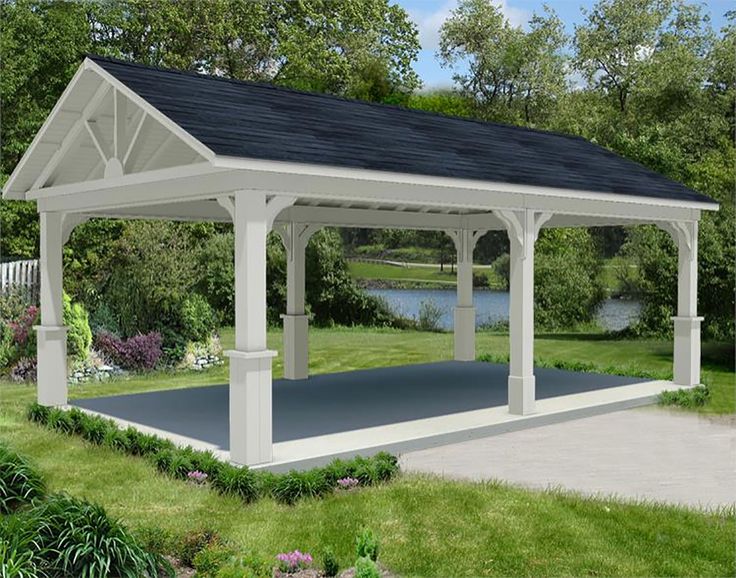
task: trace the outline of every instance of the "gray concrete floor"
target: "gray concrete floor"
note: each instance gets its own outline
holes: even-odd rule
[[[506,365],[477,362],[450,362],[382,368],[314,376],[304,381],[276,380],[273,385],[273,438],[276,443],[376,426],[506,405],[508,369]],[[225,450],[229,450],[228,429],[228,385],[211,386],[77,400],[72,400],[72,404],[121,419],[203,441]],[[536,368],[537,397],[541,399],[602,389],[646,381],[634,378]]]
[[[498,479],[533,488],[563,488],[590,494],[615,495],[626,498],[646,499],[702,507],[717,507],[736,504],[736,426],[733,420],[706,418],[687,413],[650,407],[612,413],[408,453],[400,458],[405,470],[439,474],[448,477],[477,480]]]

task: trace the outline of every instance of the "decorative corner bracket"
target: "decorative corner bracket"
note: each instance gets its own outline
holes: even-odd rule
[[[86,222],[91,218],[87,215],[78,213],[63,213],[61,221],[62,235],[62,246],[67,243],[75,227]]]
[[[554,213],[539,211],[528,209],[520,210],[495,210],[494,213],[505,225],[509,236],[510,242],[517,245],[522,251],[523,259],[527,258],[530,247],[537,239],[542,226],[551,219]]]
[[[691,259],[698,233],[698,221],[674,221],[672,222],[660,222],[656,225],[661,229],[669,233],[680,251],[686,253]]]
[[[285,248],[287,259],[291,262],[294,258],[297,250],[306,248],[308,242],[312,235],[321,229],[323,225],[313,224],[297,223],[289,221],[287,222],[278,222],[274,224],[273,230],[280,238]]]
[[[266,201],[266,216],[267,232],[273,230],[275,219],[283,210],[291,206],[296,202],[297,198],[293,196],[283,195],[275,195]],[[226,210],[230,216],[231,220],[235,221],[235,203],[233,195],[222,195],[216,198],[218,204]]]
[[[449,229],[444,232],[452,239],[458,254],[458,261],[472,261],[473,252],[480,238],[487,233],[487,229]]]

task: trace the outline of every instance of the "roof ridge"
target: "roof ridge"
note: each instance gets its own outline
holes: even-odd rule
[[[582,136],[554,131],[493,121],[488,121],[472,117],[466,117],[446,114],[439,112],[413,108],[397,104],[382,103],[346,97],[329,93],[324,93],[308,91],[261,81],[246,80],[203,73],[192,70],[186,70],[149,65],[107,56],[88,53],[84,56],[94,61],[105,61],[122,65],[199,78],[204,78],[228,83],[284,92],[369,106],[385,110],[395,110],[410,113],[477,124],[483,126],[492,126],[534,133],[590,142]]]

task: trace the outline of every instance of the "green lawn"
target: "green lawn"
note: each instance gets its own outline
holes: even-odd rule
[[[452,287],[456,285],[456,275],[449,264],[444,266],[444,271],[440,271],[439,265],[433,267],[411,266],[398,266],[378,263],[355,261],[349,261],[348,266],[352,277],[357,280],[380,281],[386,281],[404,285],[435,285]],[[489,268],[475,268],[475,272],[487,276],[491,282],[497,284],[498,280]]]
[[[214,527],[243,551],[270,557],[281,551],[297,548],[315,553],[324,545],[333,545],[343,566],[351,562],[355,534],[366,524],[382,536],[382,561],[404,575],[436,576],[513,575],[734,575],[733,537],[736,530],[735,512],[701,513],[681,508],[584,498],[570,494],[528,491],[499,484],[454,482],[407,474],[391,484],[316,501],[308,500],[289,508],[266,499],[249,506],[210,491],[161,476],[148,463],[37,427],[24,420],[23,411],[35,395],[32,387],[1,384],[0,436],[21,452],[33,457],[48,478],[52,488],[95,500],[134,527],[157,526],[178,534],[202,526]],[[310,334],[311,364],[313,373],[449,359],[452,353],[452,335],[368,329],[313,329]],[[595,336],[540,336],[536,342],[538,358],[550,363],[560,359],[657,372],[670,371],[671,344],[657,341],[607,341]],[[203,373],[162,373],[104,384],[71,387],[71,397],[77,397],[226,382],[225,366]],[[733,373],[716,361],[727,348],[705,344],[704,374],[714,390],[712,403],[701,411],[721,413],[734,411]],[[480,332],[478,336],[478,354],[506,355],[507,336]],[[281,333],[275,330],[269,334],[270,346],[280,349]],[[232,346],[232,331],[224,331],[224,346]],[[280,358],[276,358],[275,377],[281,376]]]

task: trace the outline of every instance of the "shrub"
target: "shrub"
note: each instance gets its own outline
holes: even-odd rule
[[[22,456],[12,451],[4,445],[0,443],[0,514],[7,514],[26,504],[45,496],[46,488],[40,473]]]
[[[502,289],[507,290],[509,289],[510,270],[510,256],[508,253],[504,253],[494,260],[492,264],[492,269],[496,276],[501,282]]]
[[[184,300],[180,312],[183,337],[189,340],[197,342],[203,342],[209,339],[215,330],[217,323],[216,315],[212,308],[204,297],[198,293],[194,293]]]
[[[125,431],[122,431],[116,427],[108,427],[103,436],[102,445],[108,448],[124,452],[128,451],[130,441]]]
[[[605,293],[601,279],[601,261],[589,230],[583,228],[571,229],[543,229],[537,244],[538,253],[535,263],[535,326],[546,329],[562,329],[592,322],[598,309],[605,298]]]
[[[23,578],[34,578],[45,575],[37,563],[38,557],[34,549],[34,532],[23,523],[23,519],[17,516],[0,516],[0,575],[4,577]]]
[[[67,332],[67,351],[70,356],[76,359],[84,359],[88,356],[90,347],[92,342],[92,334],[89,322],[89,317],[87,311],[81,303],[72,303],[71,298],[64,292],[63,303],[63,320],[68,329]]]
[[[32,327],[38,323],[39,311],[38,307],[34,305],[29,305],[22,313],[21,315],[13,320],[9,321],[9,325],[13,333],[13,341],[21,356],[33,356],[36,352],[35,332]]]
[[[327,547],[323,550],[322,557],[322,571],[326,577],[333,577],[338,575],[339,569],[339,565],[336,557],[334,552],[331,548]]]
[[[379,552],[379,542],[375,533],[370,528],[365,528],[358,536],[356,540],[356,553],[358,558],[367,558],[373,561],[377,560]]]
[[[135,535],[141,545],[149,552],[160,555],[168,554],[175,549],[176,541],[170,532],[164,529],[152,526],[143,526],[135,529]]]
[[[181,540],[177,546],[175,552],[176,556],[182,565],[192,567],[196,556],[206,548],[222,545],[222,540],[218,533],[211,529],[207,528],[193,531],[186,534]]]
[[[300,472],[296,471],[292,471],[278,478],[272,490],[273,496],[277,501],[286,504],[293,504],[298,500],[307,497],[320,497],[331,491],[333,486],[329,485],[322,469],[314,469],[312,470]]]
[[[17,358],[19,352],[14,340],[14,331],[9,325],[1,321],[0,322],[0,369],[9,367]]]
[[[49,413],[47,421],[47,426],[60,433],[69,434],[75,433],[75,424],[69,412],[56,408],[52,408]]]
[[[37,403],[38,402],[33,402],[29,407],[27,412],[27,416],[28,420],[37,423],[44,425],[46,424],[51,408],[42,405]]]
[[[11,380],[17,383],[31,383],[37,381],[37,359],[34,357],[25,357],[18,360],[11,370],[10,375]]]
[[[154,332],[143,335],[139,334],[124,340],[119,338],[112,333],[102,332],[95,336],[95,346],[100,352],[122,368],[134,371],[145,371],[154,369],[162,356],[162,338],[160,333]]]
[[[658,404],[666,406],[676,406],[686,408],[694,408],[704,406],[710,398],[710,391],[707,385],[699,385],[689,389],[679,389],[671,391],[665,391],[660,394],[658,400]]]
[[[220,569],[232,558],[234,554],[232,550],[224,545],[216,543],[208,545],[200,550],[193,558],[192,565],[196,572],[196,577],[207,578],[216,578]]]
[[[435,332],[441,330],[440,322],[444,313],[443,309],[433,300],[431,299],[421,301],[419,308],[418,319],[418,329],[422,331],[431,331]]]
[[[373,457],[374,469],[378,481],[388,481],[398,474],[400,468],[397,457],[386,452],[379,452]]]
[[[118,521],[109,517],[101,506],[63,495],[56,495],[36,504],[32,509],[24,513],[24,520],[35,534],[34,547],[36,558],[43,558],[50,575],[77,576],[96,576],[109,575],[130,578],[157,576],[161,562],[159,557],[146,551],[132,534]]]
[[[254,501],[258,496],[258,486],[256,478],[253,472],[246,467],[238,467],[227,464],[223,464],[214,475],[211,480],[213,487],[223,494],[237,495],[247,503]]]
[[[28,419],[67,433],[77,433],[92,444],[103,445],[134,455],[146,456],[161,473],[180,479],[188,479],[191,472],[198,471],[206,475],[213,488],[221,493],[235,495],[247,502],[253,501],[259,497],[270,495],[281,503],[292,504],[303,497],[318,497],[331,493],[341,479],[356,478],[360,485],[370,485],[389,480],[399,471],[397,458],[383,451],[370,458],[356,457],[349,461],[333,460],[328,466],[302,472],[292,471],[286,474],[277,474],[265,471],[254,472],[245,467],[238,467],[219,461],[212,452],[195,450],[191,447],[179,448],[171,441],[139,432],[130,426],[123,431],[111,420],[93,415],[89,415],[75,408],[69,411],[47,408],[35,403],[30,405],[27,414]]]
[[[252,555],[242,557],[233,557],[219,569],[216,575],[217,578],[271,578],[273,574],[272,564],[268,561]]]
[[[101,417],[89,415],[85,419],[81,421],[80,428],[80,435],[87,441],[96,445],[100,445],[104,442],[107,431],[115,426],[111,421]]]
[[[361,557],[356,560],[354,578],[380,578],[381,575],[377,565],[372,559],[365,557]]]

